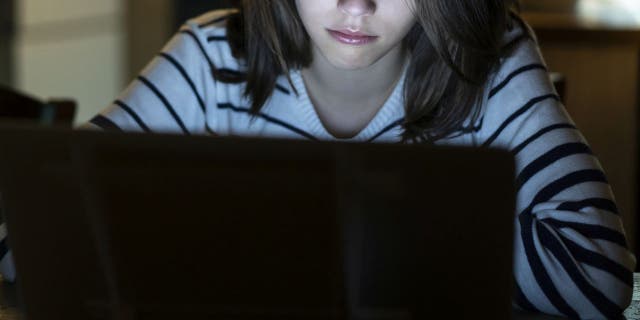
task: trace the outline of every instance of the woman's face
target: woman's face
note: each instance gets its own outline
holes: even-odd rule
[[[400,50],[403,40],[416,22],[411,6],[415,0],[296,0],[298,12],[315,48],[314,52],[322,54],[327,61],[337,68],[354,70],[368,67],[395,50]]]

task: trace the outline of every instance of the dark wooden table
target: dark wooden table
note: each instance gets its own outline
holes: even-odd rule
[[[20,320],[22,319],[17,300],[15,285],[0,282],[0,320]],[[634,291],[633,300],[631,306],[626,310],[625,315],[628,320],[640,320],[640,273],[636,273],[634,276]],[[558,317],[536,314],[527,314],[515,312],[513,319],[516,320],[546,320],[563,319]]]

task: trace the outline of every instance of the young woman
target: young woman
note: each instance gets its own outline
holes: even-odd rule
[[[619,318],[630,301],[635,260],[628,247],[611,190],[596,158],[560,103],[529,28],[511,11],[515,0],[246,0],[236,3],[236,9],[212,12],[188,22],[114,104],[92,120],[91,125],[105,129],[153,132],[177,132],[185,134],[242,135],[328,140],[464,145],[511,149],[517,161],[517,201],[514,269],[515,277],[514,305],[524,309],[581,318]]]

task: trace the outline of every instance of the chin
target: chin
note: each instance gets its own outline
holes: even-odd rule
[[[363,69],[369,67],[374,64],[374,60],[369,57],[355,56],[357,57],[334,57],[329,60],[331,64],[335,67],[339,69],[346,70],[356,70]]]
[[[370,64],[358,63],[333,63],[334,67],[338,69],[345,70],[351,70],[353,71],[362,69],[366,68],[370,66]]]

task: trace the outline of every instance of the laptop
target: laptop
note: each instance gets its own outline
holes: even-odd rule
[[[512,252],[515,195],[513,157],[506,151],[455,147],[327,142],[229,137],[196,137],[72,131],[55,128],[0,128],[0,190],[16,267],[19,293],[27,319],[421,319],[432,316],[511,318]]]

